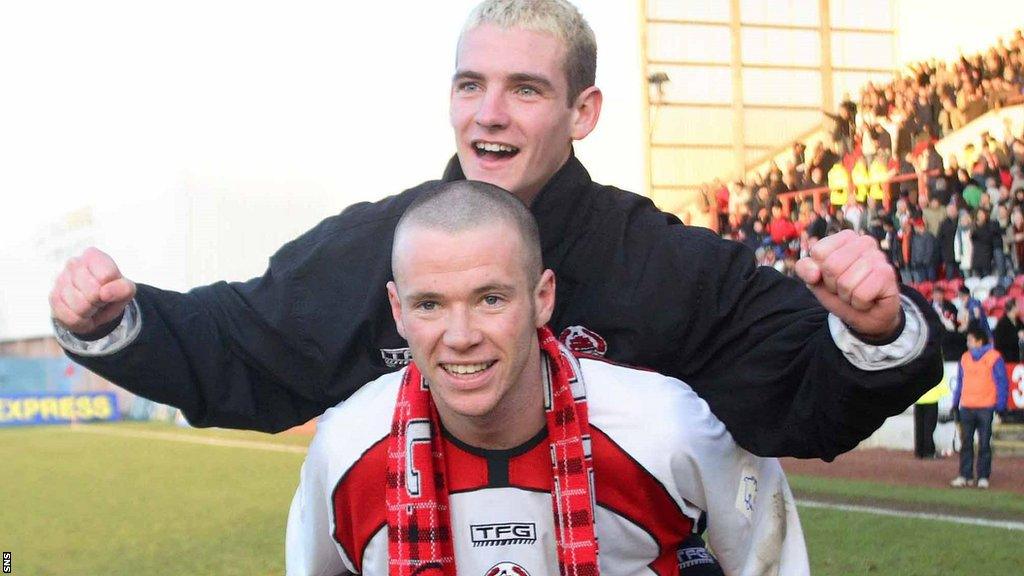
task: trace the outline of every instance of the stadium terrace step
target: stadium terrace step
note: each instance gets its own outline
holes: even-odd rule
[[[1024,442],[1024,424],[1011,424],[1006,422],[993,426],[993,439],[1009,441]]]
[[[1003,457],[1024,457],[1024,441],[1010,440],[999,440],[993,439],[991,443],[994,451],[995,458],[997,459]]]
[[[992,445],[995,451],[996,457],[1017,456],[1024,456],[1024,424],[1012,423],[1004,423],[996,424],[993,428],[992,441]]]

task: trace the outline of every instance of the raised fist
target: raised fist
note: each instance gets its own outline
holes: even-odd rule
[[[52,318],[72,332],[81,335],[89,335],[120,317],[128,303],[132,300],[136,292],[135,284],[123,276],[112,258],[100,250],[89,247],[78,257],[69,259],[58,277],[49,296]]]
[[[900,293],[895,273],[873,237],[843,230],[820,241],[811,248],[809,256],[802,259],[796,264],[796,273],[808,286],[824,307],[860,334],[875,338],[886,338],[894,334],[900,323]]]

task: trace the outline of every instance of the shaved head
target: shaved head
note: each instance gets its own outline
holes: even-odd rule
[[[392,272],[395,280],[399,282],[399,268],[400,246],[403,238],[411,229],[427,229],[453,234],[485,227],[495,229],[502,225],[512,230],[519,241],[521,261],[531,285],[538,281],[543,270],[539,233],[535,219],[525,204],[510,192],[491,184],[477,181],[459,181],[443,183],[423,194],[408,207],[396,227],[392,251]]]

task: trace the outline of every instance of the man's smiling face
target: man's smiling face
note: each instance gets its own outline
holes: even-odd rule
[[[568,82],[565,70],[566,48],[561,40],[549,33],[519,28],[504,29],[492,24],[482,24],[464,33],[459,44],[450,100],[450,120],[454,130],[460,163],[467,179],[484,181],[509,190],[528,204],[569,158],[572,140],[584,138],[593,128],[600,108],[600,93],[593,86],[585,91],[569,106]]]
[[[389,299],[399,332],[409,342],[413,359],[430,385],[432,395],[444,425],[459,438],[471,442],[473,433],[499,426],[510,429],[516,421],[532,422],[543,417],[540,408],[540,356],[536,330],[550,318],[554,300],[553,273],[546,271],[537,283],[530,276],[515,228],[501,223],[454,233],[412,226],[396,238],[395,281],[388,284]]]

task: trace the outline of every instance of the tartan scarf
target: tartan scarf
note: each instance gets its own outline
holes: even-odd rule
[[[390,435],[386,474],[386,496],[390,576],[455,576],[456,566],[450,518],[448,485],[439,417],[425,380],[413,362],[408,367],[400,386]],[[547,327],[538,329],[542,358],[542,378],[545,388],[545,410],[553,476],[552,501],[557,553],[561,576],[598,576],[598,549],[594,528],[593,472],[586,398],[578,364]]]

